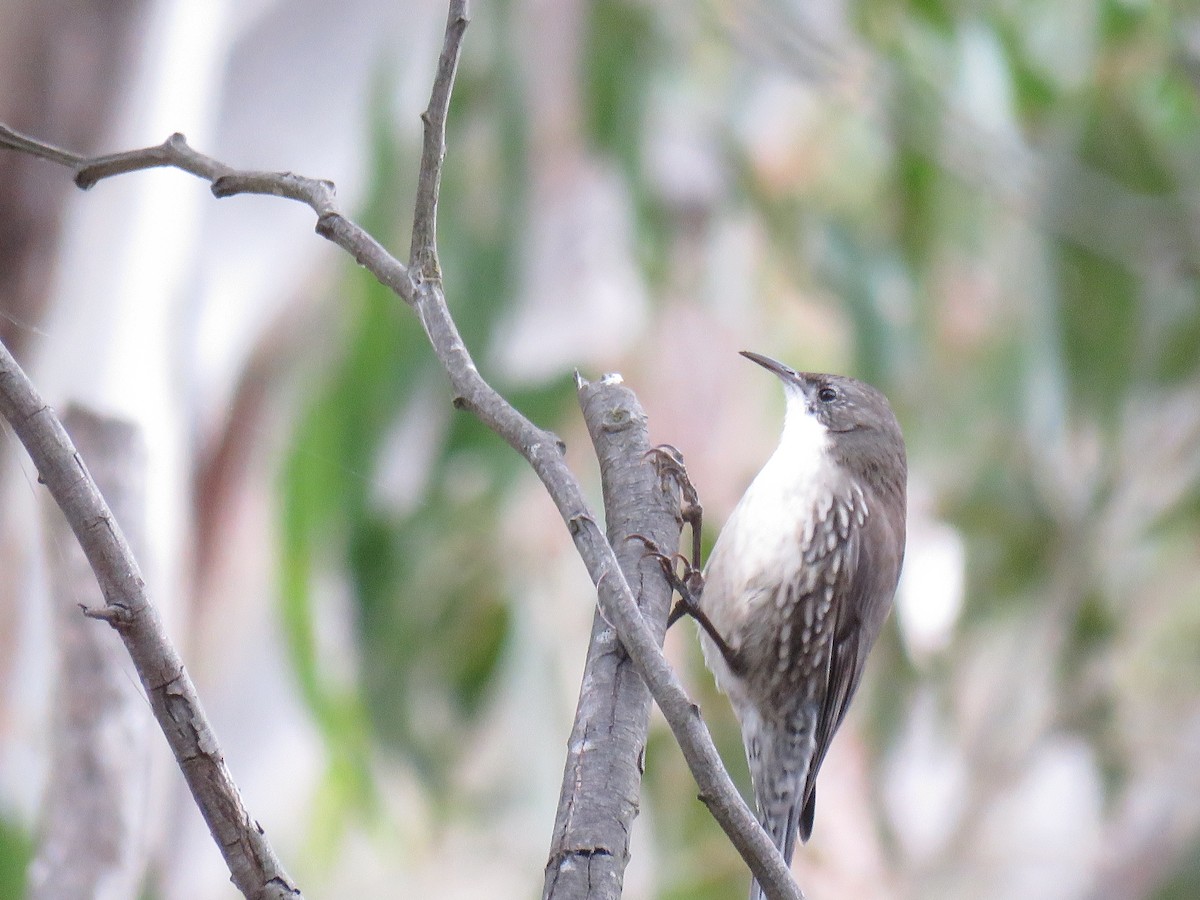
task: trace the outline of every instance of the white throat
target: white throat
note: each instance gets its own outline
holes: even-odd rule
[[[830,440],[828,429],[808,411],[799,389],[787,389],[787,415],[778,447],[754,479],[724,526],[709,558],[700,604],[719,633],[736,635],[747,612],[756,605],[772,598],[775,594],[761,591],[763,573],[776,573],[780,579],[797,566],[797,543],[816,506],[827,501],[834,462],[829,450]],[[726,691],[735,683],[717,654],[705,642],[706,658]]]
[[[764,521],[781,523],[793,517],[806,516],[821,494],[826,494],[833,461],[829,452],[830,440],[828,428],[808,411],[803,396],[789,388],[787,392],[787,408],[783,430],[778,447],[754,479],[734,514],[747,515],[752,508],[757,509],[753,515]],[[787,532],[787,528],[779,527],[771,530],[782,535]]]
[[[809,482],[830,464],[829,452],[830,440],[828,429],[808,410],[805,398],[799,390],[789,386],[786,390],[786,412],[784,426],[779,446],[769,462],[783,468],[797,484]]]

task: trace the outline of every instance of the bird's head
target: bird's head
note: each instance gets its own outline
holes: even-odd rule
[[[873,386],[849,376],[797,371],[773,358],[743,350],[742,355],[777,375],[784,386],[789,423],[796,417],[804,417],[822,428],[830,450],[841,464],[854,471],[886,469],[894,472],[903,480],[906,468],[904,442],[898,422],[886,397]]]

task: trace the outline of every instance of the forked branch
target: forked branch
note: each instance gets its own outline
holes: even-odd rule
[[[702,719],[667,662],[649,625],[642,617],[615,554],[564,460],[561,440],[527,420],[481,377],[448,309],[442,287],[436,247],[436,213],[445,140],[446,117],[469,14],[467,0],[451,0],[445,39],[424,121],[424,137],[409,265],[400,262],[365,230],[338,212],[332,183],[286,173],[240,171],[194,150],[178,133],[157,146],[88,159],[18,133],[0,123],[0,144],[68,167],[84,189],[102,179],[153,167],[172,166],[209,181],[215,197],[249,193],[273,195],[305,203],[317,214],[317,233],[337,244],[415,310],[452,385],[455,405],[472,411],[530,463],[558,509],[598,591],[600,605],[667,719],[700,787],[701,796],[773,900],[802,897],[785,864],[728,777]],[[63,507],[78,535],[99,532],[120,535],[110,517],[101,517],[94,506],[84,510]],[[136,572],[136,565],[126,554],[107,552],[90,559],[103,585],[115,572]],[[51,442],[48,456],[35,457],[36,464],[76,470],[70,479],[82,481],[69,444]],[[52,415],[27,415],[18,433],[36,443],[55,430]],[[128,595],[105,592],[118,611]],[[148,603],[138,577],[138,603]],[[165,730],[174,727],[169,719],[159,716]]]

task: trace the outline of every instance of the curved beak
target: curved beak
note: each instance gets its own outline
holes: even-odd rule
[[[790,382],[796,382],[798,373],[790,367],[772,358],[750,351],[739,351],[741,355],[772,372],[785,381]]]

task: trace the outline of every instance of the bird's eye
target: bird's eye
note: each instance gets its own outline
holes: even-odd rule
[[[838,393],[833,387],[825,386],[818,391],[818,396],[819,400],[825,403],[830,403],[837,399]]]

